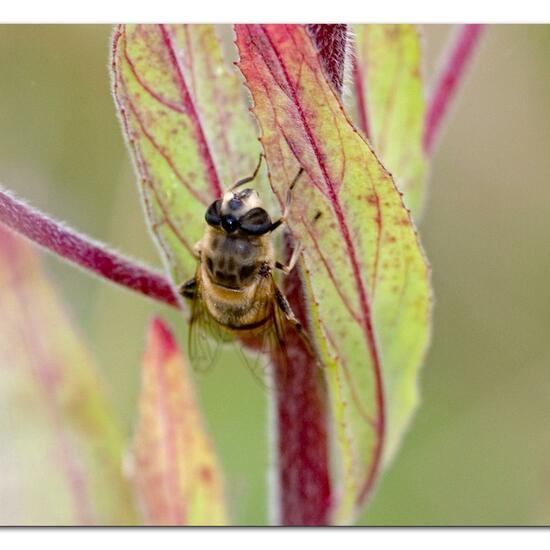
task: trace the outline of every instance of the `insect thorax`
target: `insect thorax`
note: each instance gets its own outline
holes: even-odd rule
[[[271,243],[268,236],[257,236],[243,235],[238,233],[228,234],[222,230],[208,227],[201,244],[201,261],[205,273],[214,284],[236,290],[240,289],[255,283],[259,272],[266,264],[271,266],[273,262],[272,258]]]

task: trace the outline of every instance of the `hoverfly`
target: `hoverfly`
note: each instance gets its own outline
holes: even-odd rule
[[[294,327],[309,346],[309,342],[300,323],[294,314],[286,298],[275,282],[273,275],[275,268],[287,274],[293,269],[301,253],[301,246],[296,246],[287,265],[275,260],[273,241],[273,232],[285,223],[292,191],[303,172],[301,167],[288,189],[285,210],[280,218],[274,221],[263,207],[258,193],[252,188],[239,189],[244,185],[255,180],[261,166],[262,153],[253,174],[238,181],[208,207],[205,214],[206,225],[204,235],[194,248],[198,264],[195,276],[181,285],[178,292],[191,303],[191,315],[189,333],[189,345],[191,356],[196,355],[193,335],[195,330],[210,332],[218,342],[226,341],[235,336],[257,348],[257,343],[268,341],[284,351],[285,321]]]

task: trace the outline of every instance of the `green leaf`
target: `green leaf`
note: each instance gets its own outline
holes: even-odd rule
[[[113,412],[94,364],[60,304],[51,285],[44,275],[36,254],[27,242],[0,227],[0,298],[2,313],[0,317],[0,431],[3,443],[0,449],[0,465],[2,472],[0,484],[0,524],[88,524],[117,525],[135,522],[133,497],[122,471],[122,437],[114,421]]]
[[[272,186],[282,203],[291,182],[301,166],[305,172],[294,190],[288,222],[294,235],[304,246],[302,273],[306,286],[315,343],[322,359],[330,396],[332,429],[334,436],[333,480],[338,498],[332,514],[335,522],[349,522],[369,493],[382,468],[396,449],[417,402],[417,375],[428,343],[431,307],[429,270],[409,214],[391,177],[350,121],[336,94],[326,80],[315,49],[303,27],[298,25],[237,25],[237,43],[240,54],[239,66],[254,100],[254,111],[259,123]]]
[[[143,364],[139,419],[134,444],[134,479],[138,495],[141,501],[147,523],[155,525],[221,525],[226,523],[222,475],[210,440],[205,432],[187,366],[173,336],[163,322],[158,318],[151,321]]]
[[[203,236],[205,210],[211,202],[220,196],[222,189],[243,176],[251,174],[258,160],[260,149],[251,119],[242,96],[242,86],[235,71],[228,68],[212,25],[126,25],[118,28],[113,37],[113,82],[115,98],[140,178],[141,188],[148,221],[176,284],[183,282],[194,274],[196,267],[192,246]]]
[[[355,94],[358,105],[358,118],[359,126],[369,138],[374,149],[385,166],[392,174],[399,188],[404,194],[405,203],[411,210],[415,219],[419,219],[425,198],[425,184],[427,173],[427,161],[422,145],[425,105],[421,66],[422,59],[420,37],[415,25],[354,25],[356,53],[354,71]]]

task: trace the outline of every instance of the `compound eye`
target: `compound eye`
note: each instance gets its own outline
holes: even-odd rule
[[[211,204],[207,210],[205,214],[205,219],[208,225],[213,226],[219,226],[221,222],[221,201],[222,200],[218,199]]]
[[[262,235],[268,232],[271,228],[272,224],[271,219],[267,211],[259,207],[257,207],[252,209],[240,218],[240,226],[242,231],[252,235]]]

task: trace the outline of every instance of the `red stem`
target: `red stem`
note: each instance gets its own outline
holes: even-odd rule
[[[275,521],[283,525],[326,525],[330,523],[329,515],[332,498],[329,470],[329,455],[327,421],[327,398],[322,374],[313,356],[296,331],[288,329],[285,336],[285,343],[288,360],[276,354],[273,358],[276,386],[276,425],[272,428],[276,429],[277,476],[278,516]],[[293,310],[307,331],[307,317],[302,284],[298,270],[293,270],[285,280],[284,291]]]
[[[88,239],[13,197],[5,191],[0,190],[0,222],[51,252],[81,267],[113,282],[172,306],[179,307],[178,301],[170,283],[163,275],[141,265],[132,260],[116,254],[106,249],[105,245]]]
[[[424,151],[428,154],[432,152],[436,138],[440,131],[443,120],[460,82],[465,73],[466,68],[475,50],[484,29],[484,25],[472,24],[462,26],[444,55],[444,59],[434,87],[429,99],[425,119],[423,142]]]
[[[346,24],[307,24],[306,28],[313,40],[315,44],[326,73],[339,96],[342,93],[345,75],[345,67],[346,53],[348,45],[348,29]]]
[[[275,423],[277,462],[277,521],[284,525],[326,525],[330,523],[330,511],[333,498],[330,480],[329,461],[328,406],[326,389],[322,375],[311,352],[294,330],[288,330],[285,339],[289,361],[285,361],[277,355],[273,356],[274,373],[278,388],[275,398]],[[344,67],[348,42],[347,25],[306,25],[316,46],[328,77],[337,92],[341,95],[344,78]],[[284,291],[294,312],[307,330],[307,313],[302,282],[296,269],[285,280]]]

